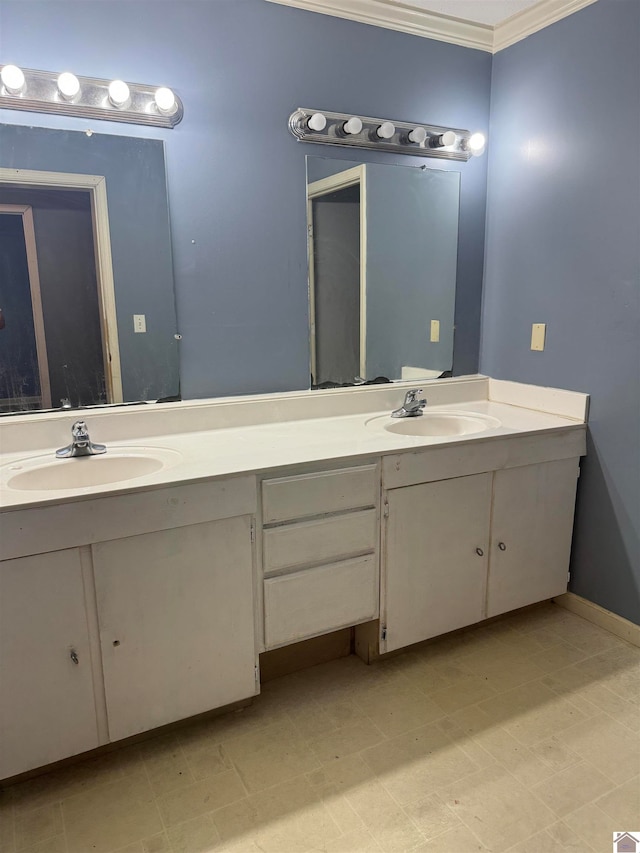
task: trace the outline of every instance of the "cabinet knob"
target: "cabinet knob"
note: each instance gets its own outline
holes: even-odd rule
[[[483,549],[479,548],[476,548],[476,554],[481,557],[485,554],[484,553]]]
[[[506,551],[506,544],[503,542],[499,542],[498,544],[498,548],[502,551]]]
[[[76,665],[80,664],[79,663],[79,658],[77,653],[73,648],[70,652],[70,658],[72,662]]]

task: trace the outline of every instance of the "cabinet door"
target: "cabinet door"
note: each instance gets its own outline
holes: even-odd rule
[[[387,492],[388,512],[385,540],[384,582],[385,586],[384,623],[386,638],[381,641],[381,651],[386,652],[477,622],[484,617],[488,552],[491,474],[481,474],[397,489]]]
[[[254,637],[253,570],[250,517],[244,516],[105,542],[93,547],[97,600],[110,738],[116,740],[249,697],[257,692],[255,669],[257,660]]]
[[[561,594],[566,592],[579,461],[574,458],[502,470],[495,473],[493,504],[491,548],[488,588],[488,616],[493,616]]]
[[[99,746],[80,553],[75,549],[0,562],[0,778],[5,778]]]

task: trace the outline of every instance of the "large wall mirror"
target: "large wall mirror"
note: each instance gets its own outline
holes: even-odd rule
[[[162,399],[179,395],[178,344],[164,151],[163,141],[83,132],[0,125],[0,413]]]
[[[418,381],[449,375],[453,364],[455,292],[456,286],[460,173],[422,167],[372,164],[307,156],[307,206],[310,318],[311,387],[327,388],[376,381],[411,379]]]

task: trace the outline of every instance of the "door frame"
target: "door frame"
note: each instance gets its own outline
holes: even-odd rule
[[[105,176],[16,169],[0,168],[0,184],[27,189],[61,189],[90,192],[98,297],[107,402],[112,403],[123,403],[123,396],[112,259],[106,185]]]
[[[308,254],[309,308],[311,364],[311,374],[316,379],[316,336],[315,313],[314,239],[313,201],[323,196],[358,184],[360,191],[359,217],[360,231],[360,377],[366,380],[366,258],[367,254],[366,197],[367,186],[366,177],[366,165],[363,164],[307,184],[307,220]]]
[[[26,250],[28,276],[29,280],[39,377],[41,408],[51,408],[52,404],[49,372],[39,274],[32,207],[28,205],[0,204],[0,214],[21,216]]]

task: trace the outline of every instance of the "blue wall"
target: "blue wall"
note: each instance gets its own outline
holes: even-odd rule
[[[574,541],[571,590],[640,624],[640,161],[639,154],[640,114],[640,4],[635,0],[601,0],[497,54],[493,63],[486,263],[480,370],[500,378],[590,392],[591,398],[588,456],[582,466]],[[531,323],[547,322],[547,345],[543,354],[529,351]]]
[[[308,383],[307,299],[304,196],[305,154],[327,155],[326,148],[294,142],[285,125],[289,113],[297,105],[485,130],[492,88],[487,254],[480,369],[498,377],[587,391],[592,394],[589,455],[583,466],[576,524],[572,587],[577,593],[640,622],[640,484],[638,435],[640,430],[638,235],[640,229],[638,55],[640,4],[635,0],[602,0],[497,54],[492,63],[489,54],[254,0],[79,2],[0,0],[0,62],[171,85],[183,96],[186,120],[172,132],[106,123],[101,132],[166,139],[178,320],[183,335],[181,373],[185,397],[304,388]],[[480,316],[487,157],[451,166],[462,171],[455,372],[476,370]],[[88,122],[4,111],[0,117],[5,122],[84,129]],[[548,323],[547,349],[535,354],[528,349],[531,322]],[[372,153],[362,160],[409,164],[412,158]],[[335,150],[330,155],[349,159],[353,152]]]
[[[192,397],[306,388],[309,382],[308,306],[305,215],[305,154],[330,155],[326,148],[296,142],[287,129],[287,117],[295,107],[302,106],[485,130],[488,124],[491,58],[487,53],[255,0],[214,0],[77,2],[0,0],[0,61],[49,70],[66,69],[87,75],[169,85],[178,91],[185,104],[185,119],[173,132],[104,123],[101,132],[165,138],[172,228],[183,394]],[[456,373],[477,371],[482,282],[487,157],[449,166],[462,172],[460,237],[456,310]],[[85,129],[87,121],[4,111],[0,117],[4,122]],[[362,161],[411,163],[413,158],[365,152]],[[335,156],[353,157],[353,152],[336,150]]]

